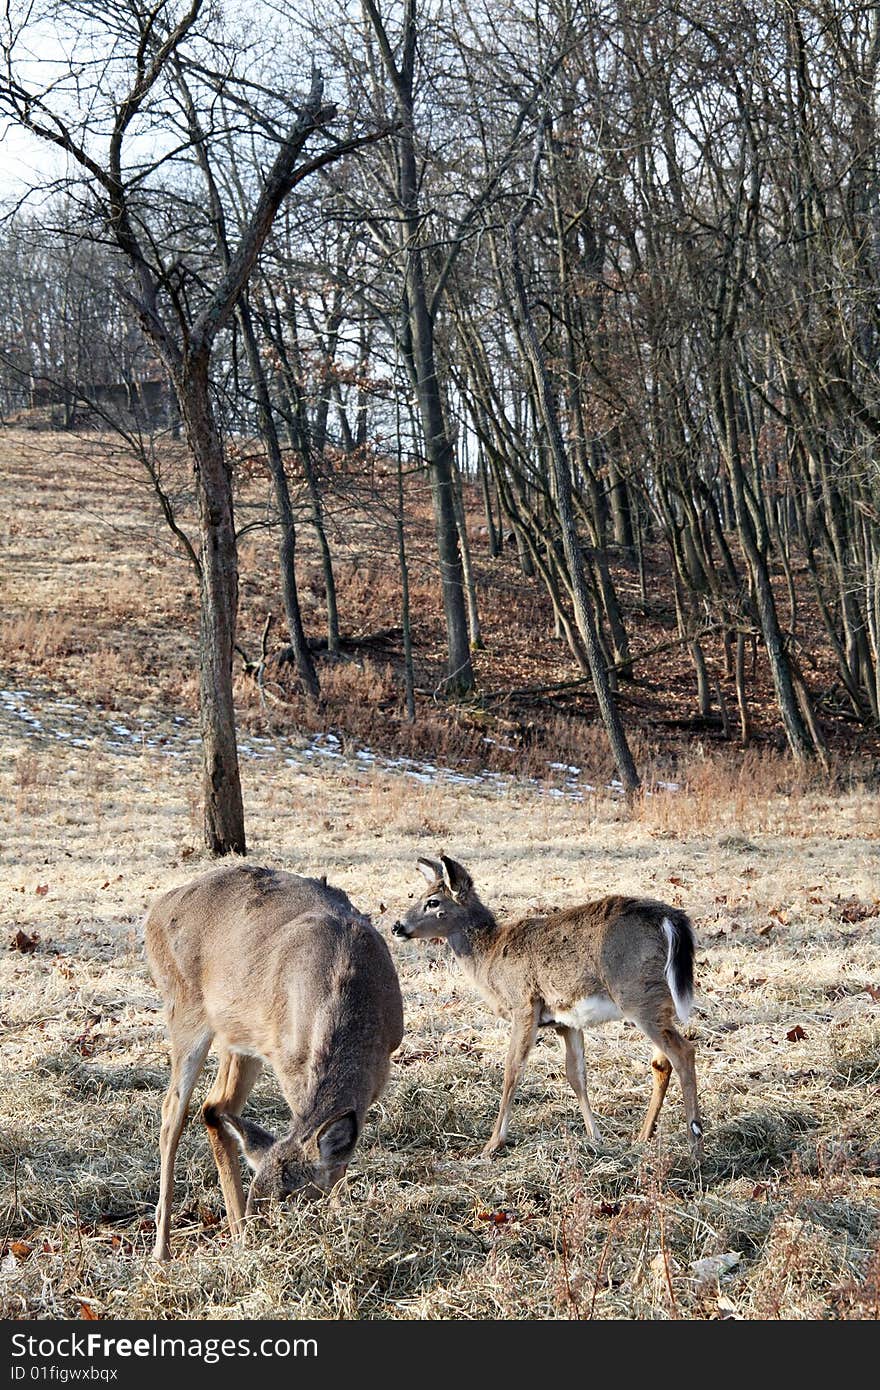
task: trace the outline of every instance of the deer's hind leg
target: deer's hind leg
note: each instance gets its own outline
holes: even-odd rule
[[[654,1088],[640,1138],[648,1138],[654,1129],[670,1078],[670,1065],[677,1075],[682,1092],[686,1114],[689,1140],[695,1160],[701,1163],[703,1154],[703,1127],[699,1109],[695,1067],[695,1049],[692,1043],[681,1035],[673,1025],[671,1014],[657,1018],[648,1018],[632,1015],[633,1019],[654,1045],[655,1050],[652,1065]]]
[[[655,1046],[652,1058],[652,1093],[645,1119],[638,1137],[640,1142],[645,1142],[651,1138],[656,1127],[657,1120],[665,1098],[672,1072],[672,1066],[664,1051]]]
[[[233,1236],[243,1235],[244,1229],[245,1196],[241,1176],[239,1148],[216,1120],[218,1114],[240,1115],[263,1065],[260,1058],[228,1051],[222,1054],[217,1076],[202,1109],[202,1116],[206,1126],[222,1189],[230,1230]]]

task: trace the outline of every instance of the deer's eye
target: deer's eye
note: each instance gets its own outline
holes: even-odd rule
[[[436,897],[429,897],[425,903],[425,908],[431,910],[438,908],[440,905],[440,900]]]

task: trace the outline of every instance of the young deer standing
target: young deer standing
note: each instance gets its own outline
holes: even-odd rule
[[[155,980],[164,998],[171,1046],[171,1081],[162,1106],[160,1191],[156,1214],[155,1258],[169,1259],[174,1160],[191,1095],[213,1039],[221,1052],[218,1075],[202,1108],[233,1234],[244,1234],[244,1220],[259,1202],[297,1192],[312,1195],[328,1191],[345,1174],[369,1106],[381,1094],[388,1076],[390,1055],[400,1044],[403,1031],[402,1001],[397,975],[386,942],[343,892],[317,880],[265,868],[237,865],[215,869],[157,899],[145,922],[146,953]],[[280,1140],[240,1115],[264,1062],[273,1068],[294,1118],[288,1134]],[[239,1147],[255,1172],[245,1208],[240,1170]]]
[[[693,1045],[675,1029],[674,1016],[687,1020],[692,1003],[694,938],[689,920],[682,911],[655,901],[614,896],[541,916],[535,914],[501,927],[476,894],[468,871],[444,855],[437,861],[418,859],[418,868],[430,885],[428,892],[392,930],[400,938],[441,937],[448,942],[464,970],[496,1014],[512,1022],[500,1109],[493,1132],[482,1153],[490,1156],[505,1144],[512,1099],[540,1027],[552,1026],[563,1039],[567,1077],[576,1095],[589,1136],[596,1141],[598,1131],[587,1093],[582,1029],[624,1018],[635,1023],[654,1045],[652,1097],[639,1137],[643,1142],[653,1134],[673,1067],[682,1087],[692,1151],[698,1163],[702,1157],[702,1126],[698,1106]]]

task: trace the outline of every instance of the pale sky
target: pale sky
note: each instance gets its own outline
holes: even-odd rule
[[[29,188],[42,185],[50,178],[63,176],[67,168],[65,156],[49,143],[33,137],[7,117],[0,115],[0,198],[4,202],[19,197]],[[56,31],[48,24],[34,23],[29,26],[26,42],[16,46],[16,66],[22,78],[38,89],[54,76],[58,60],[65,58],[65,49]],[[26,52],[27,60],[23,62],[19,58]]]
[[[4,202],[18,198],[29,188],[43,184],[49,176],[62,176],[66,169],[66,163],[62,152],[54,149],[47,144],[8,122],[0,126],[0,197]]]

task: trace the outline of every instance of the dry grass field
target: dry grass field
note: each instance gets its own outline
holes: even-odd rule
[[[490,1163],[477,1157],[498,1108],[506,1036],[439,945],[390,942],[405,994],[406,1032],[383,1102],[373,1109],[345,1183],[331,1202],[277,1210],[259,1245],[230,1244],[208,1145],[197,1120],[186,1128],[178,1156],[172,1263],[158,1268],[149,1258],[158,1175],[159,1106],[167,1079],[167,1049],[160,1003],[143,961],[140,923],[151,897],[206,867],[200,844],[196,730],[190,697],[194,599],[182,566],[153,537],[145,500],[87,470],[88,441],[4,433],[0,438],[4,566],[0,786],[6,812],[0,838],[0,1313],[9,1318],[865,1319],[880,1316],[880,833],[877,792],[842,767],[833,787],[804,784],[770,751],[729,762],[696,753],[677,789],[656,788],[629,814],[610,790],[576,797],[507,776],[470,783],[362,756],[352,743],[317,742],[307,729],[260,724],[252,695],[243,689],[243,771],[251,859],[298,872],[326,872],[386,932],[418,887],[415,858],[445,850],[471,867],[484,900],[504,914],[621,891],[657,895],[690,910],[699,938],[694,1035],[708,1151],[701,1179],[690,1166],[680,1096],[673,1080],[657,1138],[644,1148],[633,1141],[650,1093],[650,1047],[631,1026],[611,1023],[587,1036],[590,1094],[604,1137],[588,1144],[555,1037],[537,1045],[513,1109],[510,1148]],[[272,1129],[285,1120],[272,1077],[262,1078],[249,1111]]]

